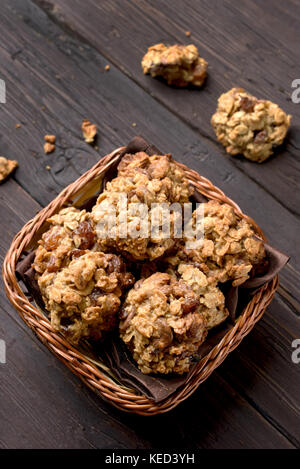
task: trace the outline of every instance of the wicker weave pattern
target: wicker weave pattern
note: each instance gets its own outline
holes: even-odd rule
[[[278,285],[278,276],[262,287],[252,298],[234,326],[212,350],[196,366],[186,382],[183,388],[173,394],[163,402],[157,404],[146,397],[138,394],[134,391],[119,385],[104,371],[102,371],[72,346],[59,334],[53,330],[49,321],[42,313],[29,302],[19,286],[15,271],[17,263],[22,253],[28,246],[48,218],[59,210],[65,203],[84,191],[86,185],[103,174],[116,160],[124,148],[123,146],[101,159],[98,163],[73,183],[67,187],[45,208],[26,224],[13,240],[5,258],[3,266],[3,278],[6,292],[9,299],[24,321],[50,350],[88,386],[101,396],[119,409],[143,415],[152,415],[169,411],[192,394],[224,360],[228,354],[238,346],[242,340],[251,330],[263,314],[273,297]],[[235,202],[230,199],[207,179],[182,164],[177,163],[185,172],[189,180],[197,189],[201,193],[210,199],[228,203],[233,206],[237,213],[252,223],[258,236],[265,240],[264,234],[254,221],[244,214]]]

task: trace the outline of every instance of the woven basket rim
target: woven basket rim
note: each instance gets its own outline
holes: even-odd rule
[[[142,415],[153,415],[171,410],[188,397],[197,389],[224,360],[231,351],[235,349],[262,316],[266,308],[271,301],[278,286],[278,275],[262,286],[254,295],[237,320],[235,324],[212,350],[196,365],[183,386],[162,402],[156,403],[147,397],[115,382],[109,374],[108,370],[102,370],[73,346],[61,335],[53,330],[49,320],[39,309],[30,303],[20,286],[15,271],[18,260],[34,236],[42,227],[49,216],[55,213],[66,203],[71,201],[86,188],[89,183],[97,181],[119,157],[121,153],[126,147],[120,147],[99,160],[95,165],[67,187],[51,202],[26,223],[20,231],[14,237],[3,263],[2,273],[6,293],[10,301],[26,324],[30,327],[42,342],[75,374],[90,388],[104,399],[123,411],[132,412]],[[255,221],[242,212],[239,206],[209,180],[183,164],[174,160],[176,164],[184,170],[189,181],[198,191],[208,198],[230,204],[237,213],[253,225],[256,233],[261,239],[266,240],[265,235]]]

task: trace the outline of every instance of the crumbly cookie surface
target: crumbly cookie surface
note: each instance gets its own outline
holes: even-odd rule
[[[210,283],[208,278],[201,269],[190,264],[180,263],[176,270],[168,269],[168,273],[171,273],[181,280],[193,290],[199,300],[199,304],[198,311],[205,317],[206,326],[208,330],[219,325],[227,318],[229,313],[225,306],[225,298],[222,292],[215,283]]]
[[[199,312],[200,303],[198,297],[189,285],[165,273],[156,273],[146,279],[138,281],[133,289],[129,292],[121,310],[119,328],[121,338],[129,348],[140,370],[144,373],[160,373],[164,374],[173,373],[181,374],[189,370],[191,363],[191,357],[196,354],[207,334],[206,321],[204,315]]]
[[[125,154],[118,167],[118,176],[126,179],[117,179],[108,184],[108,189],[117,191],[126,192],[127,178],[134,181],[134,188],[130,192],[130,197],[136,202],[146,203],[149,207],[151,203],[183,203],[188,202],[193,190],[187,180],[183,171],[174,163],[170,154],[150,156],[143,152],[139,152],[134,154]]]
[[[221,283],[231,280],[233,286],[237,286],[243,283],[249,278],[252,268],[264,262],[265,260],[265,251],[263,242],[255,237],[255,232],[249,223],[244,219],[238,216],[230,205],[220,203],[213,200],[203,204],[204,213],[203,226],[204,231],[202,242],[200,238],[199,245],[190,249],[185,248],[178,251],[177,255],[169,260],[174,265],[178,264],[183,261],[187,263],[191,263],[201,269],[205,274],[211,284]],[[193,216],[194,220],[197,212],[194,212]]]
[[[89,213],[84,210],[79,210],[73,207],[62,209],[59,213],[54,215],[47,220],[50,225],[49,229],[43,234],[36,252],[35,260],[33,266],[38,275],[46,271],[51,272],[57,272],[60,268],[64,267],[70,263],[72,259],[81,255],[86,251],[94,248],[96,241],[96,233]]]
[[[17,161],[13,160],[9,160],[6,158],[2,156],[0,158],[0,182],[1,182],[7,178],[17,167],[18,165]]]
[[[199,55],[197,47],[193,45],[186,45],[188,46],[179,45],[167,46],[161,43],[148,48],[148,51],[142,59],[142,67],[145,74],[149,74],[153,77],[160,76],[164,78],[169,85],[174,85],[180,87],[187,87],[189,84],[200,87],[203,83],[206,77],[207,62],[202,58]]]
[[[130,287],[133,283],[133,276],[127,272],[123,261],[118,255],[101,253],[96,243],[96,234],[89,213],[84,210],[79,210],[73,207],[67,207],[48,219],[50,226],[49,230],[44,233],[37,248],[34,262],[32,266],[36,273],[36,277],[46,308],[50,313],[51,323],[56,330],[63,333],[72,343],[76,344],[82,338],[91,337],[95,339],[101,338],[103,332],[111,329],[116,324],[116,314],[120,305],[120,297],[124,289]]]
[[[92,338],[96,340],[100,339],[104,332],[111,330],[116,324],[116,315],[120,305],[120,298],[124,289],[133,284],[133,276],[127,272],[123,261],[116,255],[90,251],[74,259],[66,266],[57,272],[50,272],[46,270],[38,279],[38,283],[46,308],[50,311],[51,323],[55,330],[64,334],[71,343],[76,344],[83,338]]]
[[[136,260],[155,259],[174,247],[176,241],[172,235],[176,224],[178,213],[170,212],[170,233],[167,237],[162,231],[164,220],[162,214],[163,206],[157,204],[163,204],[166,210],[174,203],[182,204],[188,201],[192,190],[183,172],[174,164],[170,155],[157,155],[149,156],[145,153],[141,152],[133,155],[128,154],[124,156],[118,168],[118,176],[107,184],[106,190],[100,195],[95,206],[92,211],[92,217],[98,232],[98,242],[103,250],[114,249]],[[151,229],[151,220],[156,220],[155,224],[157,231]],[[113,211],[116,222],[109,226]],[[126,196],[125,207],[123,204],[120,195]],[[101,223],[103,235],[100,232],[99,223]]]
[[[216,113],[212,117],[211,122],[220,143],[225,147],[227,152],[233,155],[242,154],[249,159],[260,163],[266,160],[273,152],[275,147],[282,144],[286,136],[290,124],[291,116],[286,114],[277,104],[267,100],[260,100],[243,90],[244,89],[234,88],[220,96]]]

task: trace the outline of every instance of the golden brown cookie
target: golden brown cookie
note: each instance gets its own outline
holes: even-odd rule
[[[199,236],[199,241],[189,249],[187,243],[181,246],[176,255],[167,260],[173,266],[177,266],[182,262],[196,266],[207,276],[209,283],[215,285],[220,282],[223,283],[230,280],[233,286],[238,286],[245,282],[249,277],[253,267],[265,262],[266,255],[263,242],[256,237],[253,228],[245,219],[238,216],[230,205],[221,203],[214,201],[210,201],[199,206],[200,216],[204,215],[203,222],[203,237]],[[195,221],[197,214],[196,210],[193,214],[193,220]]]
[[[142,59],[142,67],[145,74],[149,74],[153,77],[160,76],[164,78],[169,85],[174,85],[180,87],[185,87],[190,85],[201,87],[206,77],[207,62],[202,58],[199,55],[197,47],[193,45],[179,45],[167,46],[161,43],[148,48],[148,51]]]
[[[94,252],[88,251],[74,258],[66,267],[61,268],[57,273],[46,270],[43,274],[38,276],[38,283],[46,308],[50,313],[51,323],[55,330],[64,334],[71,343],[76,344],[83,338],[91,338],[95,340],[102,338],[103,333],[113,329],[117,320],[116,316],[120,306],[120,298],[124,290],[132,285],[134,281],[133,276],[126,272],[125,264],[119,257],[113,254],[105,254],[101,252]]]
[[[207,334],[206,321],[204,315],[200,312],[201,306],[198,296],[185,282],[165,273],[156,273],[146,279],[138,281],[133,289],[129,292],[121,311],[119,328],[121,338],[130,349],[137,364],[141,371],[146,374],[151,373],[177,373],[181,374],[189,370],[191,363],[191,357],[196,354]]]
[[[98,242],[102,249],[106,250],[113,249],[136,260],[155,259],[160,257],[175,246],[176,241],[173,236],[176,221],[179,217],[178,212],[170,211],[170,229],[169,234],[163,233],[163,227],[167,217],[160,215],[164,209],[167,213],[172,203],[182,204],[188,200],[193,191],[183,172],[172,160],[171,155],[157,155],[149,156],[145,153],[141,152],[134,155],[125,155],[118,168],[118,177],[107,183],[106,189],[99,197],[92,211],[92,216],[94,223],[97,228]],[[152,229],[155,224],[156,231]]]
[[[286,136],[290,124],[291,116],[286,114],[278,105],[267,100],[260,100],[240,88],[234,88],[220,96],[216,113],[212,117],[211,122],[219,142],[226,148],[226,151],[232,155],[243,154],[246,158],[260,163],[264,161],[274,152],[274,148],[282,144]]]

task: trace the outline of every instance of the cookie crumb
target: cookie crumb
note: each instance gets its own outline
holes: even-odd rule
[[[132,123],[132,127],[136,127],[137,124],[134,122]]]
[[[45,141],[49,143],[54,144],[56,141],[56,136],[54,135],[45,135],[44,138]]]
[[[17,123],[16,125],[15,123],[15,128],[18,129],[21,127],[21,124]]]
[[[189,37],[191,36],[191,31],[186,31],[185,34],[188,38]]]
[[[51,170],[51,166],[50,165],[46,165],[45,168],[46,170],[50,171]]]
[[[110,66],[108,65],[105,66],[105,71],[109,71],[110,70]]]
[[[81,128],[82,132],[84,138],[87,143],[93,143],[96,135],[98,130],[96,125],[91,123],[88,119],[84,119],[82,122]]]
[[[55,145],[51,143],[47,142],[44,145],[44,152],[47,154],[52,153],[55,149]]]
[[[6,158],[2,156],[0,156],[0,182],[1,182],[7,178],[18,166],[18,162],[15,160],[9,160]]]

